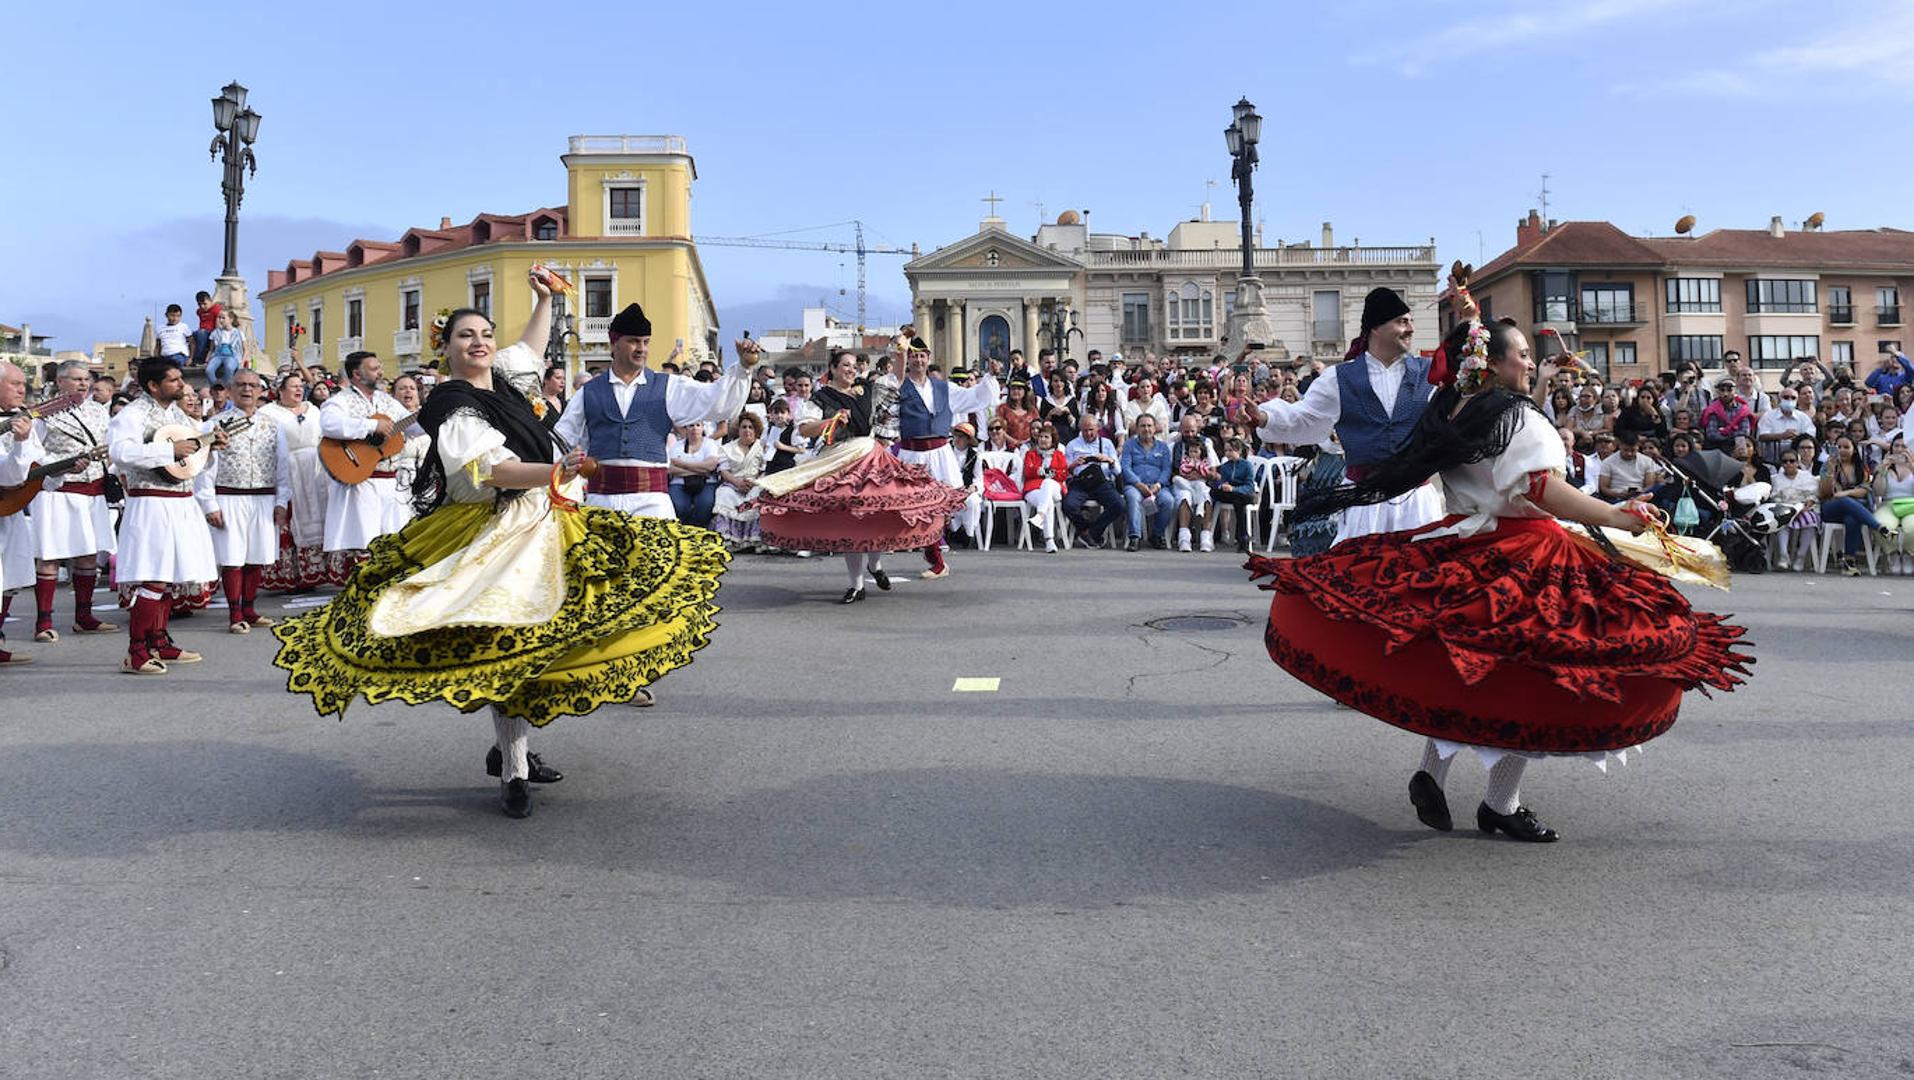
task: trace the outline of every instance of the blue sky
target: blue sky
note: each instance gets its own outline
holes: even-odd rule
[[[564,138],[574,133],[684,134],[699,162],[693,226],[704,235],[752,235],[863,218],[874,242],[935,247],[970,234],[994,189],[1013,231],[1032,233],[1039,214],[1088,207],[1097,230],[1163,235],[1213,191],[1217,218],[1236,216],[1221,131],[1237,96],[1247,94],[1267,117],[1256,207],[1269,239],[1310,239],[1331,219],[1339,242],[1413,243],[1436,237],[1443,260],[1501,252],[1548,172],[1552,217],[1610,219],[1632,232],[1664,232],[1685,212],[1709,227],[1755,227],[1825,211],[1829,228],[1913,225],[1914,2],[1741,0],[1476,1],[1466,7],[1359,0],[1303,5],[704,3],[463,4],[455,17],[439,6],[352,2],[252,9],[211,38],[203,7],[111,1],[85,7],[19,5],[0,112],[13,154],[0,176],[0,323],[30,322],[65,348],[136,336],[144,315],[189,297],[220,269],[221,214],[208,99],[237,77],[264,118],[242,220],[241,270],[261,289],[265,268],[364,236],[393,240],[405,227],[562,201]],[[726,332],[795,324],[799,308],[822,297],[849,310],[855,270],[848,256],[710,247],[703,252]],[[873,320],[898,316],[909,300],[897,257],[871,258]],[[848,240],[847,228],[798,235]]]

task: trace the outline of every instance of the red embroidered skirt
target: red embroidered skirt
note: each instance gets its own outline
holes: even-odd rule
[[[760,534],[765,541],[782,548],[836,553],[915,550],[940,541],[948,518],[963,506],[969,492],[937,481],[923,466],[904,464],[881,446],[857,458],[847,466],[781,496],[761,495],[747,504],[760,512]]]
[[[1274,593],[1265,642],[1275,663],[1328,696],[1397,727],[1439,739],[1528,752],[1571,753],[1620,750],[1643,743],[1673,726],[1683,692],[1710,686],[1731,691],[1753,658],[1734,649],[1744,630],[1693,608],[1666,578],[1603,556],[1573,541],[1556,520],[1503,518],[1492,533],[1417,541],[1412,533],[1381,534],[1345,541],[1321,555],[1285,560],[1253,557],[1246,567]]]

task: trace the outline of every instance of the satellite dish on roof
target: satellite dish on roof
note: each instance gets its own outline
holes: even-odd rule
[[[1686,235],[1692,231],[1698,221],[1694,214],[1683,215],[1675,224],[1674,230],[1677,234]]]
[[[1825,214],[1822,212],[1815,212],[1808,217],[1804,223],[1805,228],[1810,231],[1819,231],[1825,223]]]

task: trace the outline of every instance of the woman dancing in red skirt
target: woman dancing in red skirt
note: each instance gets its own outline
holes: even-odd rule
[[[1472,747],[1490,768],[1488,789],[1475,817],[1480,830],[1538,843],[1559,838],[1519,801],[1519,778],[1531,757],[1579,755],[1605,763],[1669,730],[1685,690],[1739,686],[1752,658],[1735,650],[1743,629],[1692,608],[1667,579],[1572,540],[1562,521],[1640,533],[1647,525],[1638,512],[1589,497],[1564,480],[1565,454],[1559,437],[1529,396],[1535,366],[1526,337],[1511,324],[1465,321],[1446,337],[1429,377],[1439,388],[1406,447],[1355,484],[1318,496],[1321,506],[1298,507],[1299,514],[1379,502],[1441,475],[1450,516],[1421,530],[1351,539],[1320,555],[1284,560],[1254,557],[1247,567],[1275,593],[1265,639],[1273,660],[1300,679],[1350,707],[1427,738],[1422,763],[1410,782],[1411,800],[1422,823],[1446,832],[1453,826],[1442,784],[1456,750]]]

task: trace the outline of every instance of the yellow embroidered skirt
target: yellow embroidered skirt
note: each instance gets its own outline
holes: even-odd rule
[[[467,712],[494,705],[539,727],[562,715],[582,715],[602,704],[628,701],[643,687],[686,663],[707,643],[718,608],[713,599],[728,558],[722,539],[707,530],[590,506],[555,511],[544,491],[531,491],[496,508],[491,502],[450,504],[373,543],[370,555],[327,606],[273,627],[282,645],[273,663],[289,673],[288,690],[310,695],[319,714],[342,714],[355,696],[420,704],[438,699]]]

